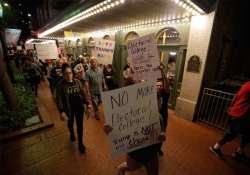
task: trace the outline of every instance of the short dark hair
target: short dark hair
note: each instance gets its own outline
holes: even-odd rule
[[[66,69],[68,68],[72,69],[70,65],[66,63],[63,63],[62,68],[62,73],[64,74]]]

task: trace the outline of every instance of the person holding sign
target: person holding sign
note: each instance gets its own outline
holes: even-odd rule
[[[158,139],[156,138],[157,139],[157,143],[144,147],[135,150],[128,153],[127,154],[127,158],[126,162],[123,163],[118,166],[118,174],[120,175],[124,175],[126,171],[133,171],[140,168],[142,166],[146,167],[147,173],[149,175],[158,175],[159,173],[159,165],[158,154],[160,151],[162,144],[165,140],[165,134],[164,136],[166,126],[163,124],[162,113],[163,115],[162,110],[163,106],[160,106],[163,104],[161,100],[160,102],[158,98],[158,104],[159,114],[155,110],[151,117],[155,118],[156,120],[159,115],[161,125],[161,127],[160,125],[161,131],[159,135],[157,135]],[[109,135],[113,130],[113,127],[105,123],[104,128],[105,133]],[[157,83],[157,97],[161,95],[162,88],[162,84]],[[148,131],[149,136],[151,131],[153,132],[153,130],[149,129]],[[136,132],[139,133],[141,132],[139,128],[138,128]],[[122,137],[122,140],[127,139],[127,137]],[[147,91],[144,91],[144,95],[146,95]],[[120,118],[119,120],[125,120],[121,118]],[[133,113],[135,114],[136,112],[129,113],[131,114]],[[129,139],[132,136],[128,136]],[[150,93],[150,89],[148,92]],[[140,110],[136,110],[137,112]],[[139,90],[141,90],[140,87]],[[146,112],[145,115],[147,115]],[[161,114],[160,116],[159,113]]]
[[[106,84],[104,78],[103,72],[102,71],[97,65],[97,61],[95,57],[92,57],[90,60],[90,68],[86,73],[86,79],[88,82],[89,90],[91,94],[92,102],[95,113],[96,120],[100,120],[99,115],[99,111],[98,107],[101,102],[101,96],[102,87],[103,85],[105,91],[107,89]]]
[[[73,127],[74,123],[74,119],[76,119],[77,130],[78,140],[78,149],[82,155],[85,151],[85,147],[83,143],[82,136],[83,138],[83,121],[84,107],[84,103],[86,103],[91,104],[91,103],[87,101],[87,97],[86,93],[84,93],[82,85],[79,80],[73,78],[73,74],[71,66],[67,64],[63,64],[62,67],[62,71],[64,78],[58,84],[55,91],[56,100],[59,111],[61,115],[60,117],[62,121],[67,120],[68,122],[68,127],[70,134],[70,141],[74,142],[75,140],[74,129]]]

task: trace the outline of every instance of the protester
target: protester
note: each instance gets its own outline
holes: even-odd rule
[[[149,175],[158,175],[159,173],[159,163],[158,154],[163,155],[163,153],[161,149],[162,145],[162,144],[165,140],[165,133],[167,125],[167,120],[168,116],[167,111],[167,101],[168,99],[166,85],[164,85],[165,81],[163,76],[163,79],[159,79],[156,84],[157,90],[158,110],[159,108],[160,117],[158,114],[161,124],[161,132],[158,138],[160,143],[145,147],[128,153],[127,156],[126,162],[124,162],[118,166],[118,174],[121,175],[125,175],[125,172],[129,171],[133,171],[138,169],[142,166],[146,167],[147,173]],[[112,127],[108,125],[104,125],[104,129],[105,133],[110,134],[108,133],[112,131]]]
[[[86,104],[88,103],[88,99],[87,95],[84,91],[81,82],[78,80],[73,78],[73,74],[71,66],[67,64],[63,64],[62,67],[62,72],[64,77],[58,84],[56,88],[56,93],[55,93],[57,105],[60,112],[61,120],[67,120],[68,122],[68,127],[70,134],[70,141],[73,142],[75,141],[74,126],[73,128],[74,122],[74,118],[76,121],[77,128],[78,142],[78,148],[81,154],[85,153],[85,147],[83,143],[83,121],[84,107],[84,103]]]
[[[88,82],[91,96],[92,100],[92,102],[95,113],[96,120],[100,120],[99,111],[98,107],[101,102],[101,97],[102,85],[104,88],[104,90],[107,89],[106,86],[103,73],[101,69],[98,67],[97,66],[97,61],[95,57],[92,57],[90,61],[90,68],[86,73],[86,79]]]
[[[244,149],[248,144],[250,140],[250,81],[247,81],[241,88],[237,93],[232,102],[228,110],[229,121],[228,122],[228,128],[225,133],[222,139],[218,141],[215,145],[210,147],[210,150],[217,156],[222,159],[224,159],[223,153],[222,153],[221,149],[226,143],[230,142],[234,139],[239,135],[241,135],[241,140],[240,145],[237,149],[233,155],[233,156],[236,160],[240,160],[245,161],[249,160],[244,151]]]
[[[24,58],[23,56],[23,61],[24,67],[23,65],[23,70],[26,80],[30,85],[32,89],[35,93],[36,97],[38,94],[38,86],[42,77],[42,71],[39,66],[35,63],[33,61],[31,57],[27,56],[25,56]]]
[[[160,143],[152,145],[127,153],[127,157],[126,162],[124,162],[117,167],[118,169],[118,174],[120,175],[124,175],[128,171],[133,171],[138,169],[143,166],[145,167],[148,175],[158,175],[159,173],[159,162],[158,155],[161,150],[162,143],[165,141],[165,129],[166,129],[163,123],[162,115],[163,109],[162,111],[163,106],[162,105],[163,103],[158,99],[159,111],[161,115],[160,114],[161,128],[161,132],[159,136],[158,137]],[[108,125],[104,125],[104,130],[106,134],[108,134],[112,131],[112,127]],[[163,88],[161,84],[157,84],[157,95],[159,98],[160,94],[159,94]],[[160,115],[155,114],[158,116]]]
[[[59,59],[56,61],[56,65],[54,68],[53,66],[50,72],[50,77],[48,77],[48,80],[50,84],[50,88],[53,93],[54,91],[54,90],[58,82],[63,79],[62,68],[63,60]]]
[[[111,64],[108,64],[108,65],[104,67],[104,71],[103,72],[105,80],[105,82],[107,86],[108,89],[110,90],[114,89],[115,86],[114,85],[113,77],[115,73],[113,69]]]
[[[131,63],[127,63],[124,68],[123,71],[123,77],[125,82],[125,86],[128,85],[130,85],[134,83],[133,77],[133,73],[134,73],[132,68],[130,64]]]

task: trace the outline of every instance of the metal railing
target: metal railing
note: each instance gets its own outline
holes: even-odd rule
[[[218,90],[208,88],[204,88],[200,105],[198,111],[197,120],[208,124],[222,129],[226,129],[228,120],[227,110],[235,94],[225,92]]]

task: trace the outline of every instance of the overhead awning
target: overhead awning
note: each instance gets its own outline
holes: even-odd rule
[[[39,34],[39,37],[51,36],[56,37],[64,37],[64,31],[71,31],[81,33],[89,33],[95,31],[106,30],[104,31],[113,30],[123,30],[124,28],[135,27],[139,27],[144,25],[148,25],[157,23],[178,22],[188,20],[189,16],[202,14],[206,13],[202,10],[190,0],[107,0],[96,4],[91,7],[81,11],[73,16],[59,23],[49,26]]]

